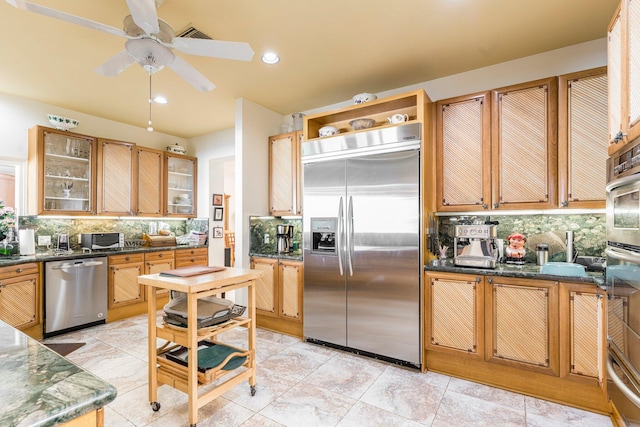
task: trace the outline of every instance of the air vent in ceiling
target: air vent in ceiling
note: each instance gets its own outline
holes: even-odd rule
[[[177,34],[177,37],[192,38],[203,39],[207,39],[211,40],[212,38],[209,36],[200,31],[193,27],[187,27],[186,29]]]

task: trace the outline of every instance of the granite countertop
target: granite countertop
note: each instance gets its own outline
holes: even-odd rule
[[[117,391],[113,386],[90,373],[4,322],[0,321],[0,393],[0,426],[51,426],[67,421],[105,406],[116,398]]]
[[[128,247],[116,249],[96,250],[89,252],[84,252],[81,250],[75,250],[69,253],[61,254],[55,254],[53,250],[44,252],[29,256],[0,256],[0,267],[16,265],[32,262],[37,262],[56,261],[83,258],[89,258],[132,253],[139,253],[165,251],[171,250],[195,248],[205,248],[209,246],[205,245],[177,245],[175,246],[153,247],[142,246],[144,247]]]
[[[440,261],[437,260],[424,266],[424,271],[436,271],[467,274],[471,274],[487,276],[496,276],[537,279],[585,283],[590,283],[602,287],[604,286],[604,274],[601,272],[587,272],[587,276],[562,276],[546,274],[541,274],[541,267],[536,264],[530,263],[522,265],[498,264],[495,268],[491,269],[455,266],[451,260],[447,260],[443,266]]]
[[[252,257],[256,257],[269,258],[289,260],[298,261],[302,261],[303,259],[302,250],[286,253],[279,253],[275,251],[270,252],[264,251],[266,252],[258,252],[250,251],[249,256]]]

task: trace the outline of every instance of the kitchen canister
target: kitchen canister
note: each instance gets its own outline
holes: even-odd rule
[[[548,258],[549,248],[548,244],[537,244],[536,247],[536,253],[537,265],[540,266],[544,265],[548,262]]]
[[[18,236],[20,252],[20,255],[35,255],[35,244],[34,229],[20,229],[18,232]]]

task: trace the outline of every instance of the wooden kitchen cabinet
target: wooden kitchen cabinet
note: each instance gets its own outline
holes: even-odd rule
[[[95,213],[95,189],[96,139],[92,137],[49,128],[40,126],[36,126],[29,129],[28,138],[28,164],[27,211],[28,215],[86,215]]]
[[[144,255],[144,275],[159,273],[163,271],[171,270],[175,268],[175,251],[168,251],[146,252]],[[164,296],[168,295],[168,291],[165,289],[158,289],[157,294],[159,296]]]
[[[426,274],[425,312],[426,316],[425,332],[426,336],[425,342],[427,351],[435,351],[456,354],[480,360],[484,360],[484,278],[472,275],[444,273]]]
[[[607,176],[606,164],[608,156],[608,142],[607,67],[593,69],[564,75],[559,77],[558,169],[559,206],[573,208],[605,208],[605,191]]]
[[[493,362],[559,376],[558,321],[558,283],[551,281],[519,279],[500,277],[486,277],[485,308],[490,311],[486,315],[485,338],[486,360]]]
[[[604,298],[595,287],[582,284],[560,282],[560,347],[560,376],[564,376],[596,379],[600,383],[604,382],[602,376],[605,371],[604,358],[606,343],[606,332],[604,312]]]
[[[137,215],[153,217],[162,216],[164,211],[163,206],[163,151],[136,146],[137,160]]]
[[[263,272],[262,277],[256,280],[256,306],[257,322],[259,326],[296,336],[302,336],[303,306],[303,265],[300,261],[252,257],[251,262],[251,268]]]
[[[491,114],[490,91],[438,101],[436,105],[436,192],[436,207],[438,211],[456,211],[488,209],[491,201]]]
[[[557,207],[557,78],[553,77],[492,90],[492,209],[545,209]]]
[[[126,142],[98,139],[98,148],[97,177],[97,213],[107,215],[134,215],[134,201],[137,197],[137,188],[134,184],[137,180],[137,169],[135,153],[135,144]]]
[[[142,302],[145,300],[144,286],[137,282],[138,276],[142,275],[144,271],[144,253],[131,253],[133,254],[113,255],[108,257],[109,270],[108,281],[108,308],[111,309]]]
[[[164,192],[163,192],[165,203],[164,215],[170,217],[184,217],[191,218],[196,216],[197,194],[197,158],[173,153],[164,152]]]
[[[32,335],[34,331],[27,330],[41,323],[41,305],[39,271],[39,263],[27,263],[14,266],[10,266],[0,268],[0,319],[8,324],[29,334]],[[39,339],[42,331],[40,330],[40,334],[36,333],[36,338]]]
[[[208,247],[203,247],[199,248],[177,249],[175,251],[175,266],[176,268],[188,266],[193,266],[197,265],[204,266],[208,266],[209,263],[208,258]]]
[[[270,214],[275,216],[292,215],[302,215],[302,205],[300,147],[304,132],[298,131],[269,137],[269,190]]]
[[[608,151],[610,155],[616,152],[629,142],[640,136],[640,4],[635,0],[622,0],[610,22],[608,29],[608,57],[609,109],[609,147]]]

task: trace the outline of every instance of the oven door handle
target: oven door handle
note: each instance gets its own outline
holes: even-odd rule
[[[607,361],[607,372],[609,376],[614,383],[620,390],[625,396],[628,399],[636,406],[640,408],[640,397],[633,392],[622,380],[615,371],[613,367],[613,358],[611,354],[608,354]]]
[[[633,252],[624,249],[616,248],[609,246],[605,250],[605,255],[606,255],[614,259],[620,260],[636,264],[640,264],[640,256]]]

